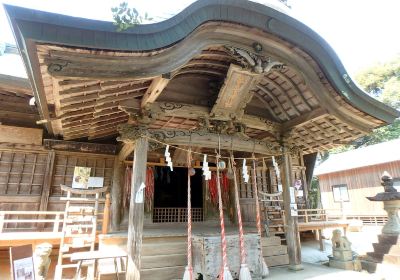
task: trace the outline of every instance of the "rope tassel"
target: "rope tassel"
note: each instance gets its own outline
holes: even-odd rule
[[[250,270],[247,264],[241,264],[239,275],[239,280],[250,280],[252,279]]]
[[[223,276],[221,280],[233,280],[233,278],[230,272],[228,267],[224,267],[223,269],[223,273],[222,277]]]
[[[239,234],[240,256],[240,261],[241,265],[239,275],[239,280],[252,280],[249,268],[246,262],[246,258],[245,243],[243,227],[241,213],[239,198],[238,187],[236,173],[236,169],[234,159],[232,154],[231,157],[231,164],[233,172],[234,185],[235,199],[236,209],[238,218]],[[245,162],[244,160],[243,166],[245,167]],[[246,166],[246,170],[247,172],[247,168]]]
[[[261,240],[262,234],[261,223],[261,219],[259,202],[258,193],[257,183],[256,174],[256,163],[254,158],[253,161],[253,172],[252,176],[253,184],[253,190],[255,198],[256,210],[256,218],[258,234],[260,238],[260,242]],[[265,277],[269,275],[269,269],[262,255],[262,277]]]
[[[225,232],[224,218],[222,200],[221,190],[219,166],[219,160],[220,156],[221,155],[217,154],[216,158],[216,162],[217,170],[216,168],[217,178],[217,189],[218,193],[219,211],[220,220],[221,232],[221,238],[222,258],[223,272],[221,280],[233,280],[233,279],[228,267],[227,256],[227,246]]]
[[[187,233],[188,237],[187,238],[187,264],[183,278],[183,280],[193,280],[193,276],[192,255],[192,225],[191,204],[191,181],[190,176],[191,176],[190,172],[191,166],[191,151],[189,150],[187,154],[187,165],[188,169],[187,188],[187,202],[188,222]]]

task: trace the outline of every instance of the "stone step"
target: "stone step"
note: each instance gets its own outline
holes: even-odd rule
[[[173,266],[185,266],[187,262],[187,258],[186,253],[182,254],[175,254],[165,255],[147,256],[143,256],[141,259],[141,269],[159,268]]]
[[[396,254],[400,255],[400,245],[394,244],[396,245],[387,244],[381,243],[383,244],[377,243],[373,243],[374,251],[374,252],[382,254]]]
[[[285,255],[274,256],[264,257],[264,259],[268,267],[280,266],[284,265],[288,265],[289,263],[289,258],[287,254],[283,254]]]
[[[378,243],[387,244],[392,244],[392,245],[396,244],[400,245],[400,236],[398,235],[393,235],[381,234],[379,235],[378,236]]]
[[[400,266],[391,264],[384,264],[373,262],[366,260],[361,260],[362,269],[367,271],[370,273],[374,273],[377,277],[376,279],[398,279],[396,278],[389,278],[392,277],[397,277],[400,273]],[[378,278],[378,276],[381,276],[381,278]]]
[[[281,238],[277,236],[272,236],[270,237],[262,237],[261,241],[262,245],[262,247],[272,246],[281,245]]]
[[[267,246],[262,248],[264,258],[265,257],[267,257],[281,255],[287,254],[287,246],[283,245],[276,245],[272,246]]]
[[[381,262],[392,264],[400,265],[400,254],[385,254],[373,252],[368,252],[367,255],[372,261],[380,263]]]
[[[184,274],[185,266],[172,266],[170,267],[156,268],[146,269],[142,269],[141,271],[141,275],[140,279],[143,280],[165,280],[178,279],[182,279]]]
[[[142,246],[142,257],[145,256],[156,256],[160,255],[181,254],[186,254],[187,247],[187,243],[181,242],[170,242],[166,243],[144,243]]]

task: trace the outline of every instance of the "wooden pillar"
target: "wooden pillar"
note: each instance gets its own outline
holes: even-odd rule
[[[128,263],[126,277],[127,280],[140,280],[141,252],[143,230],[144,210],[144,200],[139,203],[135,202],[135,198],[142,184],[145,184],[146,180],[146,169],[148,146],[148,138],[141,137],[135,142],[132,178],[132,187],[130,200],[128,234],[127,246],[128,254]]]
[[[301,170],[301,174],[303,181],[303,195],[305,202],[307,210],[308,209],[310,208],[310,205],[308,197],[309,187],[309,183],[306,176],[306,168],[304,163],[304,159],[302,151],[299,153],[300,165],[302,169]]]
[[[114,161],[113,173],[113,177],[111,191],[111,230],[112,232],[120,230],[121,216],[121,207],[123,182],[122,178],[124,169],[124,164],[117,156]]]
[[[113,169],[113,176],[111,192],[111,231],[119,231],[122,217],[122,192],[124,184],[124,178],[125,166],[124,162],[127,157],[131,154],[134,149],[134,144],[130,142],[128,143],[124,143],[118,155],[115,159]]]
[[[39,211],[47,211],[48,204],[51,185],[52,183],[54,166],[55,156],[55,152],[56,151],[52,150],[48,152],[48,154],[46,166],[44,177],[44,181],[41,194],[41,198],[39,207]]]
[[[292,174],[292,161],[291,156],[289,150],[287,146],[283,145],[282,150],[282,179],[283,195],[285,214],[285,218],[286,230],[285,228],[287,246],[289,258],[289,269],[294,270],[299,270],[303,269],[301,262],[301,248],[297,222],[298,222],[297,216],[291,216],[290,203],[291,205],[290,189],[294,184]]]

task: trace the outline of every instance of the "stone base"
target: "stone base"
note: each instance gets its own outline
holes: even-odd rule
[[[329,266],[335,268],[347,270],[351,270],[360,271],[361,269],[361,265],[359,261],[360,260],[343,261],[339,261],[334,259],[330,259],[329,262]]]
[[[293,271],[297,271],[304,270],[304,268],[302,264],[299,264],[295,265],[289,265],[288,269]]]
[[[350,250],[333,250],[333,259],[343,261],[352,261],[353,259],[353,252]]]
[[[392,279],[394,278],[389,278],[394,276],[397,277],[400,275],[400,267],[396,265],[381,263],[372,262],[367,260],[361,260],[362,269],[367,271],[370,273],[375,273],[373,274],[382,276],[382,279]]]

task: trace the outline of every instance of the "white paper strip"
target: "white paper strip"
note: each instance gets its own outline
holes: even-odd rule
[[[143,181],[139,188],[136,194],[135,199],[135,203],[143,203],[144,201],[144,193],[145,185]]]

